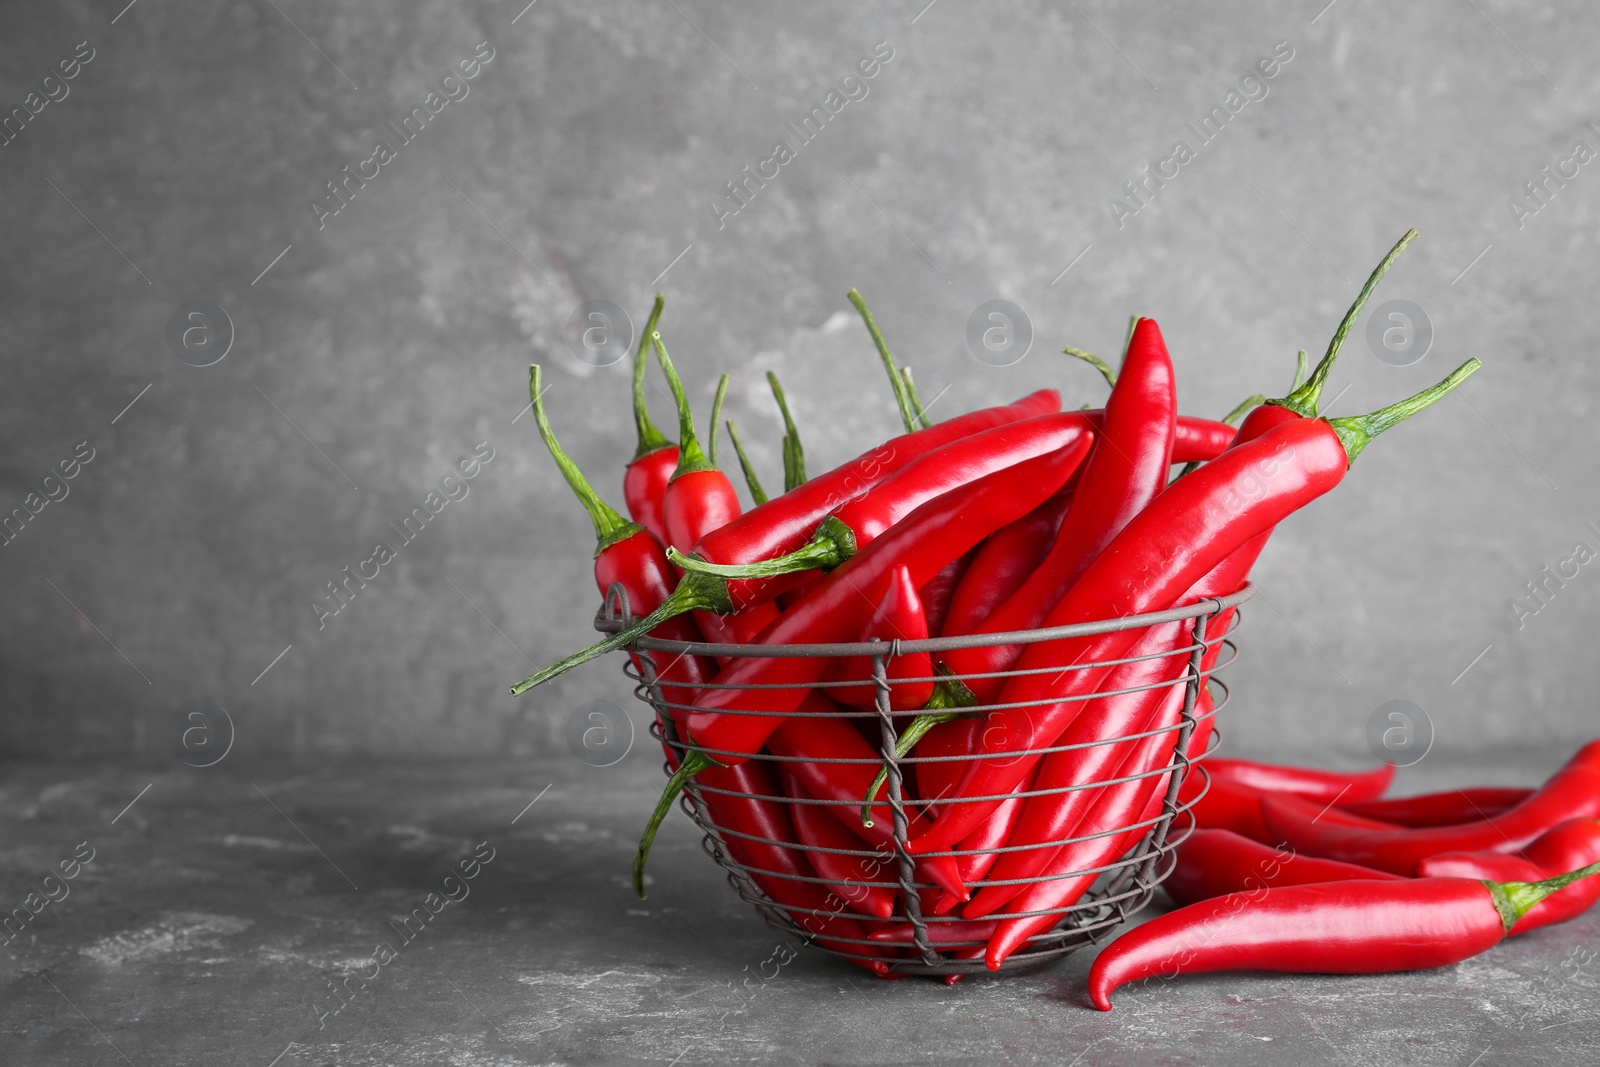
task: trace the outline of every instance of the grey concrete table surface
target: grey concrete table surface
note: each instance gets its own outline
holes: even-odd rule
[[[1456,1064],[1559,1063],[1593,1059],[1600,1009],[1596,915],[1508,942],[1480,959],[1434,972],[1370,977],[1200,976],[1122,995],[1109,1016],[1088,1007],[1083,984],[1092,949],[1034,974],[943,983],[918,978],[883,983],[810,949],[779,967],[793,941],[768,928],[726,885],[685,818],[674,814],[655,849],[649,900],[634,898],[626,878],[638,827],[660,780],[654,763],[640,745],[622,763],[595,769],[566,756],[516,763],[259,765],[228,761],[206,771],[100,763],[6,764],[0,798],[0,883],[7,909],[20,905],[59,861],[91,854],[62,898],[34,916],[0,963],[0,1061],[8,1065],[472,1065],[634,1063]],[[1469,781],[1537,781],[1563,754],[1545,751],[1474,765],[1426,762],[1403,773],[1402,790]],[[408,943],[389,924],[420,907],[432,918]],[[474,854],[483,859],[471,880],[445,880]],[[365,976],[338,999],[331,986],[344,972]],[[380,942],[394,951],[380,967],[372,955]]]

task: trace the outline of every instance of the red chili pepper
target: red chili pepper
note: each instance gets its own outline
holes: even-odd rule
[[[1282,519],[1334,487],[1372,437],[1438,400],[1482,365],[1473,359],[1438,385],[1371,415],[1352,419],[1297,419],[1226,452],[1166,489],[1105,548],[1043,623],[1051,627],[1133,615],[1166,608],[1245,543],[1275,527]],[[948,807],[931,833],[912,843],[914,852],[938,851],[967,835],[997,802],[971,798],[1005,795],[1036,766],[1038,756],[1019,753],[1053,744],[1082,706],[1074,698],[1098,690],[1109,668],[1080,666],[1121,657],[1140,635],[1131,630],[1031,645],[1016,665],[1018,671],[1058,667],[1070,674],[1038,673],[1011,678],[988,715],[982,744],[995,758],[974,762],[957,794],[968,802]]]
[[[1227,831],[1195,828],[1177,848],[1173,869],[1161,886],[1176,903],[1183,905],[1235,892],[1256,891],[1283,886],[1354,880],[1388,880],[1400,877],[1361,866],[1296,854],[1292,849],[1275,848]]]
[[[602,597],[607,596],[613,584],[621,584],[627,596],[629,611],[638,615],[648,614],[669,597],[678,579],[655,535],[641,526],[625,519],[599,496],[571,458],[565,453],[555,436],[542,401],[542,373],[539,365],[530,366],[530,390],[537,429],[566,481],[591,517],[596,537],[594,577]],[[715,673],[714,665],[699,657],[675,656],[662,663],[659,680],[663,683],[662,695],[668,703],[682,704],[693,698],[694,687],[708,682]],[[700,641],[702,635],[692,619],[680,617],[663,623],[651,631],[653,637],[679,641]],[[633,656],[635,664],[642,671],[639,656]],[[668,749],[668,758],[676,763],[676,756]]]
[[[1534,881],[1545,876],[1538,865],[1518,854],[1483,851],[1470,852],[1460,851],[1442,853],[1423,859],[1417,866],[1416,877],[1460,877],[1501,881]]]
[[[756,639],[761,644],[827,643],[847,640],[862,628],[896,567],[905,566],[914,584],[926,581],[997,528],[1017,519],[1060,488],[1081,458],[1084,441],[1077,452],[1051,453],[1010,467],[932,500],[819,582]],[[635,888],[641,887],[644,863],[655,831],[689,778],[715,761],[730,764],[749,758],[799,704],[830,664],[821,657],[751,657],[738,659],[721,672],[714,687],[701,690],[692,703],[698,707],[686,716],[686,734],[701,750],[691,750],[668,783],[642,837],[635,861]],[[725,685],[765,687],[750,689],[720,688]]]
[[[1542,835],[1517,855],[1488,851],[1443,853],[1426,858],[1419,863],[1416,871],[1418,877],[1464,877],[1502,881],[1530,881],[1548,877],[1600,861],[1600,819],[1578,818],[1561,823]],[[1585,880],[1553,895],[1531,910],[1513,932],[1519,935],[1535,928],[1568,920],[1587,910],[1600,898],[1600,885],[1593,884],[1594,880]]]
[[[950,606],[956,591],[970,567],[984,546],[993,541],[999,530],[980,546],[971,550],[947,566],[917,592],[923,603],[929,634],[938,636],[944,632]]]
[[[1372,800],[1382,795],[1393,779],[1394,765],[1387,763],[1370,771],[1349,773],[1233,759],[1208,760],[1206,767],[1213,777],[1226,779],[1266,793],[1285,793],[1327,803],[1337,803],[1349,811],[1346,801],[1355,802]]]
[[[1331,825],[1314,820],[1302,810],[1278,798],[1265,798],[1261,806],[1268,829],[1299,850],[1402,874],[1410,874],[1423,859],[1444,852],[1491,850],[1503,852],[1525,847],[1560,822],[1570,818],[1600,816],[1600,740],[1590,742],[1528,799],[1495,818],[1469,823],[1420,829],[1400,828],[1381,830]]]
[[[732,580],[728,592],[737,604],[748,599],[736,582],[754,582],[764,596],[795,586],[809,571],[834,569],[922,504],[991,473],[1044,454],[1069,450],[1093,438],[1081,413],[1067,411],[1006,424],[957,440],[926,454],[881,481],[871,492],[848,502],[823,520],[809,542],[782,556],[741,564],[719,564],[691,557],[670,556],[685,572],[704,573]]]
[[[816,876],[803,851],[776,843],[798,839],[771,768],[756,760],[733,767],[709,769],[698,780],[707,813],[731,859],[746,869],[755,885],[802,929],[832,951],[866,957],[877,955],[869,945],[850,942],[867,940],[861,924],[843,913],[849,905],[809,879]],[[869,959],[850,960],[881,976],[887,973],[887,964]]]
[[[668,540],[661,509],[666,487],[678,463],[678,447],[655,426],[648,412],[644,384],[650,349],[650,339],[655,330],[664,306],[664,297],[658,294],[638,346],[634,361],[632,383],[633,411],[639,442],[634,457],[626,467],[623,485],[625,501],[631,518],[663,542]]]
[[[997,971],[1003,962],[1032,939],[1060,924],[1069,907],[1077,901],[1103,871],[1143,839],[1159,815],[1167,789],[1168,774],[1156,774],[1132,778],[1101,790],[1085,821],[1094,830],[1083,841],[1061,848],[1038,879],[1011,900],[984,953],[987,969]],[[1162,723],[1170,728],[1139,740],[1129,760],[1129,766],[1151,770],[1172,764],[1182,690],[1172,692]],[[1194,712],[1201,723],[1208,720],[1213,707],[1209,688],[1200,690]]]
[[[949,609],[939,633],[945,636],[970,634],[976,626],[1020,587],[1044,560],[1072,500],[1071,486],[1022,518],[996,532],[978,550],[969,568],[956,585]]]
[[[1004,853],[993,866],[992,883],[980,889],[962,915],[976,919],[993,913],[1031,886],[1026,882],[1046,869],[1108,786],[1095,785],[1146,769],[1129,765],[1140,746],[1137,741],[1120,743],[1111,739],[1132,736],[1155,727],[1161,712],[1174,700],[1173,682],[1181,679],[1188,663],[1177,623],[1151,628],[1126,655],[1136,661],[1121,665],[1109,675],[1104,688],[1140,690],[1090,701],[1053,746],[1064,750],[1050,753],[1041,760],[1031,792],[1005,845],[1014,850]],[[1165,735],[1169,750],[1174,737]]]
[[[864,826],[857,819],[859,800],[880,756],[845,719],[838,716],[838,707],[814,691],[807,696],[799,711],[783,723],[768,739],[768,750],[785,761],[785,766],[812,798],[828,802],[822,805],[841,826],[861,840],[883,852],[888,863],[898,863],[893,854],[892,812],[887,803],[878,805],[873,823]],[[918,876],[966,900],[968,895],[952,858],[940,857],[916,862]],[[913,809],[907,811],[908,820],[917,820],[921,814]]]
[[[857,639],[862,642],[919,641],[928,639],[928,627],[920,599],[907,570],[901,566],[893,571],[889,586]],[[920,708],[926,703],[934,688],[932,663],[927,652],[911,653],[903,652],[886,660],[885,669],[890,688],[890,707],[896,711]],[[865,711],[876,710],[877,691],[873,678],[873,660],[869,657],[851,657],[839,661],[831,680],[858,683],[843,687],[828,686],[827,695],[848,706]]]
[[[934,448],[998,425],[1060,410],[1060,394],[1049,389],[1036,392],[1011,405],[974,411],[920,431],[895,438],[745,514],[701,539],[693,554],[715,563],[744,563],[786,553],[806,542],[823,518]],[[729,582],[711,575],[686,575],[653,619],[645,619],[524,679],[511,689],[515,696],[607,652],[621,648],[665,619],[694,610],[732,613],[777,591],[753,582]],[[747,599],[735,601],[734,591]]]
[[[1351,813],[1398,825],[1419,828],[1470,822],[1498,815],[1527,799],[1534,790],[1520,787],[1470,787],[1408,797],[1371,800],[1356,803],[1340,803],[1340,807]]]
[[[794,840],[812,849],[805,854],[810,865],[820,876],[829,880],[829,888],[858,912],[881,919],[887,919],[894,911],[896,892],[890,879],[895,861],[890,857],[867,848],[860,838],[827,813],[822,805],[804,802],[813,798],[787,764],[778,764],[785,793],[795,802],[790,804],[790,815],[796,835]]]
[[[1163,488],[1171,461],[1176,413],[1175,379],[1171,361],[1154,319],[1138,319],[1134,327],[1121,373],[1116,378],[1095,446],[1085,464],[1059,532],[1042,563],[1028,577],[1027,581],[972,629],[971,633],[1001,633],[1033,629],[1049,614],[1093,560]],[[976,704],[989,704],[1008,680],[992,674],[1009,669],[1023,653],[1024,645],[990,645],[949,651],[942,660],[954,675],[991,675],[963,679]]]
[[[1558,824],[1523,850],[1524,856],[1538,867],[1545,877],[1600,861],[1600,819],[1578,818]],[[1585,912],[1600,899],[1600,880],[1586,879],[1553,895],[1535,908],[1519,926],[1518,933],[1542,926],[1566,921]]]
[[[1143,979],[1207,972],[1248,970],[1330,974],[1387,973],[1444,966],[1476,956],[1499,943],[1539,901],[1568,884],[1600,870],[1600,864],[1558,878],[1531,883],[1500,883],[1461,879],[1358,881],[1291,886],[1259,893],[1236,893],[1166,913],[1122,934],[1098,955],[1089,973],[1091,1001],[1104,1012],[1111,1009],[1110,993],[1122,985]]]

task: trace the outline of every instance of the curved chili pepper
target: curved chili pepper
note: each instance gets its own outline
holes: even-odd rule
[[[829,803],[821,804],[840,825],[861,840],[884,853],[886,863],[897,863],[893,851],[892,815],[887,802],[878,806],[878,818],[868,826],[858,824],[856,810],[866,782],[874,771],[876,752],[846,720],[838,716],[838,707],[814,691],[809,694],[798,713],[784,722],[768,739],[768,750],[785,761],[785,766],[812,798]],[[917,874],[937,887],[965,899],[969,895],[959,877],[956,861],[948,856],[917,861]],[[918,820],[921,813],[908,808],[907,819]]]
[[[1399,876],[1352,864],[1296,854],[1292,849],[1270,847],[1226,830],[1194,829],[1176,850],[1174,867],[1161,886],[1176,903],[1185,905],[1235,892],[1254,891],[1285,886],[1355,880],[1392,880]]]
[[[591,518],[596,536],[593,574],[602,597],[606,597],[614,584],[620,584],[627,595],[629,612],[639,615],[648,614],[669,597],[678,579],[655,535],[637,523],[626,520],[597,494],[573,460],[566,454],[556,438],[542,400],[542,372],[539,365],[530,366],[530,391],[535,422],[539,433],[567,483]],[[677,656],[663,664],[658,675],[666,702],[681,704],[692,698],[695,687],[709,680],[715,673],[714,665],[699,657]],[[700,641],[702,634],[691,619],[679,617],[662,624],[651,632],[657,638],[681,641]],[[638,655],[633,656],[636,667],[645,675]],[[676,759],[669,749],[669,759]]]
[[[1440,399],[1482,365],[1471,359],[1440,384],[1370,415],[1348,419],[1297,419],[1227,451],[1160,494],[1105,548],[1043,622],[1049,628],[1164,609],[1245,543],[1272,529],[1284,518],[1334,487],[1373,437]],[[1005,795],[1034,768],[1039,757],[1024,751],[1052,745],[1082,706],[1074,697],[1095,692],[1110,669],[1100,664],[1121,657],[1139,636],[1132,630],[1035,644],[1016,663],[1018,671],[1058,667],[1069,676],[1041,672],[1011,678],[986,717],[983,745],[993,758],[972,763],[957,794],[967,802],[947,808],[931,832],[911,844],[914,852],[938,851],[967,835],[997,802],[975,798]]]
[[[967,635],[1022,585],[1044,560],[1072,500],[1071,486],[1022,518],[997,532],[981,546],[966,573],[956,587],[940,634],[947,636]]]
[[[1150,628],[1127,655],[1133,662],[1120,665],[1108,677],[1105,688],[1137,691],[1090,701],[1054,746],[1066,749],[1043,757],[1031,789],[1037,794],[1024,801],[1016,824],[1006,843],[1009,849],[993,864],[992,883],[979,890],[962,914],[969,919],[990,915],[1030,887],[1027,881],[1046,869],[1063,847],[1062,841],[1077,828],[1108,786],[1099,784],[1145,769],[1126,766],[1140,745],[1117,740],[1152,728],[1163,708],[1173,702],[1173,682],[1180,680],[1187,666],[1187,654],[1181,643],[1179,623]],[[1165,737],[1170,750],[1173,738]]]
[[[1249,970],[1332,974],[1381,973],[1439,967],[1471,958],[1500,943],[1541,899],[1600,870],[1598,865],[1534,883],[1502,883],[1450,878],[1348,882],[1290,886],[1261,893],[1236,893],[1161,915],[1122,934],[1097,956],[1089,972],[1089,992],[1094,1005],[1103,1011],[1111,1010],[1110,994],[1120,986],[1141,979],[1207,972]]]
[[[1088,442],[1080,442],[1079,449],[1047,454],[1003,470],[932,500],[811,588],[756,639],[759,644],[827,643],[846,640],[861,628],[897,565],[908,569],[913,583],[923,583],[998,527],[1015,520],[1060,488],[1080,460]],[[635,860],[635,890],[641,891],[644,865],[656,830],[689,778],[715,762],[729,764],[750,758],[796,708],[830,664],[823,657],[748,657],[729,664],[718,676],[716,686],[699,691],[685,719],[686,734],[701,750],[691,750],[667,784],[643,834]]]
[[[869,856],[857,854],[871,852],[858,837],[825,811],[822,805],[803,802],[813,798],[787,764],[779,764],[779,772],[785,794],[799,803],[790,803],[790,815],[795,831],[795,841],[810,848],[805,857],[818,875],[829,880],[831,890],[860,912],[883,920],[892,915],[895,905],[895,888],[889,880],[894,862],[880,853]]]
[[[1501,881],[1530,881],[1548,877],[1600,861],[1600,819],[1580,818],[1563,822],[1542,835],[1517,856],[1494,852],[1462,852],[1444,853],[1424,859],[1417,867],[1418,877],[1468,877]],[[1550,896],[1534,908],[1517,925],[1514,934],[1565,921],[1587,911],[1600,897],[1600,887],[1590,878]]]
[[[1182,690],[1173,690],[1160,721],[1169,728],[1137,741],[1127,765],[1147,772],[1144,777],[1124,776],[1126,780],[1100,790],[1086,821],[1097,830],[1083,841],[1060,849],[1040,877],[1009,902],[984,953],[985,965],[991,972],[1034,937],[1060,924],[1067,908],[1074,904],[1100,875],[1096,873],[1122,857],[1146,835],[1163,808],[1168,775],[1147,773],[1172,763],[1178,714],[1182,704]],[[1209,687],[1200,689],[1194,711],[1200,722],[1208,721],[1213,708]],[[1191,737],[1200,738],[1198,729]]]
[[[886,477],[935,448],[991,427],[1059,410],[1060,394],[1048,389],[1035,392],[1011,405],[971,412],[923,430],[891,440],[773,500],[754,509],[706,536],[695,547],[694,556],[716,563],[742,563],[786,553],[806,542],[822,519],[837,508],[869,491]],[[687,574],[653,618],[643,620],[526,678],[511,688],[515,696],[605,653],[622,648],[666,618],[696,610],[730,613],[773,598],[780,589],[763,580],[731,582],[709,575]]]
[[[652,421],[648,411],[644,386],[646,369],[649,361],[650,337],[655,330],[664,306],[664,297],[658,293],[635,355],[632,382],[633,411],[638,438],[635,456],[626,466],[623,485],[625,501],[631,518],[665,543],[667,535],[661,509],[667,485],[678,463],[678,446],[665,437]]]
[[[944,631],[951,603],[957,589],[963,581],[967,572],[983,548],[998,535],[998,531],[981,545],[971,550],[947,566],[917,592],[922,600],[929,633],[936,636],[941,635]]]
[[[1138,319],[1134,327],[1121,373],[1116,377],[1095,446],[1085,464],[1059,532],[1045,558],[1016,592],[987,615],[971,633],[1002,633],[1037,628],[1095,558],[1162,489],[1171,460],[1176,414],[1175,378],[1171,361],[1154,319]],[[942,660],[954,675],[990,675],[963,678],[976,703],[989,703],[1007,681],[993,673],[1008,670],[1024,652],[1024,646],[998,644],[949,651]]]
[[[1009,905],[1009,911],[1038,910],[1071,904],[1079,890],[1073,882],[1042,886],[1028,881],[1043,873],[1092,869],[1108,862],[1101,840],[1077,841],[1071,838],[1107,824],[1104,811],[1127,812],[1141,803],[1137,790],[1145,789],[1147,811],[1138,821],[1150,820],[1164,795],[1164,778],[1130,785],[1114,781],[1147,772],[1170,752],[1184,691],[1182,687],[1162,687],[1187,665],[1167,657],[1117,666],[1103,689],[1151,685],[1150,690],[1094,700],[1070,725],[1054,747],[1079,746],[1127,735],[1135,740],[1051,753],[1040,765],[1032,790],[1064,790],[1063,795],[1029,797],[1008,846],[1039,846],[1008,855],[1007,876],[996,870],[990,880],[1017,879],[1019,886],[987,886],[988,899],[967,909],[971,916],[1037,890],[1032,905]],[[1201,709],[1187,749],[1191,760],[1205,758],[1213,723],[1210,692],[1204,687],[1224,648],[1220,638],[1227,633],[1232,612],[1224,611],[1208,625],[1208,647],[1202,654],[1200,668],[1202,689],[1196,707]],[[1264,542],[1264,534],[1237,550],[1181,598],[1186,603],[1231,593],[1242,586]],[[1177,635],[1183,626],[1151,627],[1130,652],[1129,658],[1181,648]],[[1014,945],[1051,925],[1009,933]]]
[[[1372,800],[1382,795],[1392,781],[1395,769],[1393,764],[1386,763],[1370,771],[1349,773],[1233,759],[1217,758],[1207,762],[1206,767],[1213,777],[1222,778],[1268,793],[1285,793],[1327,803],[1337,803],[1348,811],[1350,807],[1345,801],[1356,802]]]
[[[1447,825],[1474,821],[1498,815],[1527,799],[1534,790],[1524,787],[1470,787],[1407,797],[1368,800],[1357,803],[1339,803],[1341,808],[1354,814],[1402,826],[1417,828]]]
[[[1094,437],[1081,413],[1067,412],[1040,416],[995,427],[963,438],[931,451],[882,480],[871,492],[846,503],[823,520],[810,540],[786,555],[742,564],[719,564],[675,554],[670,557],[687,572],[710,574],[728,579],[763,581],[767,589],[792,587],[804,572],[835,568],[923,503],[983,476],[1042,454],[1067,450]]]
[[[1538,865],[1518,854],[1483,851],[1469,852],[1443,852],[1420,861],[1415,872],[1417,877],[1461,877],[1502,881],[1533,881],[1545,876]]]
[[[919,641],[928,639],[928,627],[917,590],[911,583],[909,572],[901,566],[895,569],[888,586],[866,625],[856,639],[860,642]],[[890,687],[891,710],[905,710],[923,707],[934,688],[932,663],[927,652],[911,653],[903,652],[886,660],[885,671]],[[830,680],[858,683],[850,686],[828,688],[827,695],[843,704],[864,711],[875,711],[877,698],[872,658],[859,656],[840,659]]]
[[[807,879],[817,876],[802,851],[776,843],[798,839],[771,768],[753,760],[734,767],[711,769],[698,780],[706,813],[730,859],[743,868],[757,887],[805,932],[836,953],[868,957],[875,954],[870,946],[858,943],[867,940],[861,924],[844,914],[846,901],[834,898],[824,887]],[[888,972],[886,963],[852,957],[851,961],[882,976]]]
[[[1600,816],[1600,739],[1583,747],[1556,774],[1526,800],[1498,816],[1476,822],[1420,829],[1398,828],[1384,830],[1332,825],[1312,819],[1305,811],[1277,798],[1264,798],[1261,809],[1268,828],[1298,850],[1409,875],[1424,858],[1444,852],[1475,851],[1508,851],[1525,847],[1561,821],[1571,818]]]

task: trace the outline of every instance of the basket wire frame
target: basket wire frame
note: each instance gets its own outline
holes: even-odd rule
[[[1220,692],[1207,716],[1214,716],[1228,703],[1228,686],[1212,676],[1238,658],[1231,636],[1242,620],[1237,608],[1254,594],[1249,585],[1229,596],[1202,599],[1193,605],[1118,619],[1048,629],[923,640],[794,645],[733,645],[640,638],[628,647],[631,661],[623,670],[635,683],[635,695],[655,711],[650,733],[679,754],[695,749],[715,759],[719,750],[685,743],[676,733],[673,716],[694,707],[667,701],[658,680],[658,664],[685,655],[725,658],[870,657],[876,698],[872,712],[837,706],[837,717],[877,719],[878,750],[871,762],[887,771],[886,801],[892,815],[892,857],[863,842],[859,851],[844,851],[801,842],[758,840],[803,854],[824,852],[893,864],[894,881],[847,881],[746,867],[731,855],[727,838],[745,836],[715,823],[704,796],[724,792],[690,781],[678,804],[702,831],[702,848],[725,871],[731,887],[773,927],[813,944],[818,936],[795,921],[793,914],[849,917],[870,933],[873,925],[910,924],[914,957],[885,960],[881,952],[904,944],[826,934],[822,950],[861,963],[887,963],[890,973],[933,975],[987,973],[981,950],[987,938],[933,940],[929,924],[975,925],[986,920],[923,915],[916,865],[911,853],[903,764],[987,758],[984,753],[930,758],[896,757],[896,719],[908,719],[919,712],[891,710],[891,686],[919,679],[888,679],[888,663],[899,655],[985,645],[1024,644],[1177,623],[1189,625],[1188,638],[1159,653],[1079,664],[1070,669],[1086,669],[1187,655],[1181,675],[1142,688],[1185,687],[1179,720],[1137,734],[1103,738],[1084,744],[1025,749],[1022,754],[1044,754],[1133,741],[1171,730],[1174,734],[1170,761],[1128,775],[1075,784],[1068,789],[1102,789],[1139,778],[1167,776],[1161,808],[1137,844],[1123,856],[1095,869],[972,885],[1032,883],[1095,873],[1095,881],[1078,899],[1048,911],[1060,920],[1002,963],[1002,972],[1034,968],[1090,944],[1146,906],[1175,863],[1174,851],[1194,827],[1190,809],[1210,786],[1201,762],[1221,741],[1214,724],[1206,752],[1188,756],[1201,686],[1208,683]],[[776,904],[758,887],[755,876],[811,882],[837,897],[834,887],[894,886],[903,911],[885,919],[843,907],[829,912]],[[634,620],[621,584],[612,586],[595,621],[596,629],[612,633]],[[1069,845],[1140,828],[1135,824],[1086,832],[1044,845],[1002,846],[987,853]],[[1178,794],[1188,774],[1200,773],[1202,789],[1185,805]],[[756,798],[779,803],[837,805],[837,801],[787,797],[780,794]],[[1228,653],[1201,674],[1206,653],[1219,642]],[[1223,612],[1233,612],[1226,634],[1207,632]],[[987,675],[1004,679],[1044,672],[1012,670]],[[1103,690],[1078,699],[1088,700],[1140,690]],[[963,711],[970,714],[1023,705],[980,705]],[[1031,789],[1016,794],[1031,797],[1067,791]],[[921,806],[962,801],[932,798],[914,801]],[[763,753],[750,758],[781,763],[785,758]],[[820,681],[807,689],[858,683]],[[1002,913],[985,918],[999,919],[1039,913]],[[870,952],[844,951],[838,945],[860,946]]]

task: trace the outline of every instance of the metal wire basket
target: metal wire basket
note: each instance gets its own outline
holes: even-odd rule
[[[1234,594],[1164,611],[1048,629],[910,641],[791,645],[735,645],[639,638],[629,647],[632,657],[624,672],[636,682],[635,694],[656,713],[650,733],[676,752],[678,759],[697,747],[678,737],[673,716],[694,706],[667,702],[657,681],[658,665],[683,654],[718,658],[871,657],[876,709],[864,712],[839,705],[840,717],[876,719],[878,749],[871,762],[887,770],[887,803],[893,814],[892,858],[863,844],[857,852],[745,835],[716,824],[701,786],[691,780],[679,804],[703,832],[703,848],[724,869],[733,888],[773,926],[833,954],[860,963],[887,963],[889,974],[948,975],[986,972],[982,949],[987,939],[975,932],[978,921],[954,915],[925,915],[919,892],[933,889],[932,883],[918,881],[908,843],[904,767],[924,762],[986,758],[983,752],[957,757],[896,757],[897,726],[920,712],[891,710],[888,664],[897,655],[997,645],[1020,645],[1177,624],[1186,635],[1159,653],[1079,664],[1070,669],[1088,669],[1179,656],[1187,657],[1182,672],[1157,685],[1097,691],[1089,699],[1181,685],[1186,689],[1179,718],[1143,733],[1101,738],[1082,744],[1016,750],[1019,757],[1133,742],[1163,733],[1172,734],[1171,759],[1124,776],[1084,782],[1073,789],[1104,789],[1139,779],[1166,776],[1165,796],[1156,817],[1121,827],[1099,827],[1049,844],[1068,845],[1146,828],[1136,845],[1115,861],[1084,871],[1051,873],[1050,878],[1095,876],[1088,890],[1067,905],[1030,914],[1059,914],[1057,922],[1003,962],[1003,972],[1037,967],[1095,941],[1146,905],[1173,866],[1172,853],[1194,826],[1188,811],[1209,785],[1199,764],[1221,738],[1213,724],[1206,752],[1188,755],[1189,741],[1198,721],[1218,713],[1228,700],[1227,686],[1211,677],[1238,657],[1231,635],[1241,622],[1237,608],[1253,595],[1249,585]],[[748,868],[730,855],[730,835],[800,852],[893,859],[900,910],[887,919],[844,907],[831,910],[854,921],[870,934],[876,924],[911,925],[912,938],[904,959],[883,960],[884,942],[830,935],[823,945],[794,918],[808,910],[777,904],[756,885],[757,879],[779,877],[831,886],[840,881]],[[613,585],[594,623],[599,631],[615,632],[633,621],[625,592]],[[1187,803],[1179,803],[1180,786],[1196,770],[1203,777],[1200,791],[1186,790]],[[761,796],[752,799],[837,806],[845,801]],[[1215,696],[1210,710],[1195,714],[1200,688],[1209,683]],[[1007,679],[1038,671],[1011,670],[983,675],[945,676],[967,681],[977,677]],[[993,702],[966,710],[977,716],[1014,705]],[[1011,851],[1006,847],[945,853],[961,857]],[[1060,790],[1035,790],[1030,783],[1015,796],[1034,797]],[[786,758],[764,751],[750,758],[780,763]],[[1213,665],[1205,667],[1207,652],[1220,643]],[[928,927],[954,923],[941,929],[936,942]],[[848,881],[845,888],[886,884]],[[910,799],[919,805],[938,804],[940,799]],[[850,684],[823,681],[804,688]],[[728,797],[752,796],[715,790]]]

